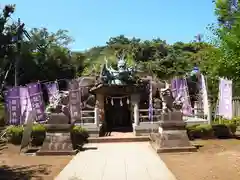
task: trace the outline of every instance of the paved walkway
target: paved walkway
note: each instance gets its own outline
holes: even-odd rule
[[[91,150],[89,149],[83,152],[78,153],[73,159],[62,171],[54,180],[177,180],[174,176],[155,152],[151,148],[148,142],[141,142],[139,143],[110,143],[88,144],[88,148],[89,146],[93,147]],[[98,149],[94,149],[95,146]]]

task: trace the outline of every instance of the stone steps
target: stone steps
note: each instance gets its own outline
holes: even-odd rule
[[[150,141],[150,140],[149,136],[144,136],[128,137],[117,137],[111,136],[107,136],[105,137],[92,137],[88,138],[88,142],[91,143],[114,143],[119,142],[117,143],[132,142],[143,142]]]

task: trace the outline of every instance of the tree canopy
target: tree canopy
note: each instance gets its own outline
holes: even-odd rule
[[[34,81],[48,81],[65,78],[70,79],[78,76],[87,75],[95,75],[99,73],[105,57],[107,57],[110,63],[116,67],[116,56],[122,53],[126,54],[127,63],[130,65],[137,64],[139,69],[149,74],[161,79],[170,79],[175,76],[181,76],[186,74],[193,69],[194,66],[199,66],[202,72],[211,78],[208,79],[214,84],[219,76],[226,77],[231,79],[240,84],[240,59],[239,61],[240,53],[240,11],[238,7],[230,11],[228,1],[222,0],[217,0],[215,11],[218,20],[218,24],[211,25],[212,36],[208,42],[204,42],[201,35],[196,35],[190,43],[177,42],[169,45],[166,40],[160,39],[142,40],[135,37],[131,38],[121,35],[109,39],[104,46],[97,46],[85,51],[72,51],[68,47],[73,41],[66,30],[59,30],[56,32],[49,32],[47,28],[34,28],[29,31],[27,37],[23,36],[20,56],[19,69],[19,84],[22,85]],[[16,60],[16,43],[14,40],[18,33],[18,28],[16,23],[7,23],[16,6],[8,5],[3,10],[0,17],[0,57],[1,79],[2,81],[6,72],[9,68]],[[7,85],[14,85],[14,68],[12,67],[6,81]]]

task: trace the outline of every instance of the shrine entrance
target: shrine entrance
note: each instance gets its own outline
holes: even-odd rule
[[[135,106],[134,105],[131,98],[134,94],[138,94],[145,91],[145,85],[137,85],[133,84],[127,85],[116,85],[100,84],[93,87],[90,91],[91,93],[96,95],[98,100],[99,106],[103,115],[101,119],[102,123],[99,134],[101,136],[108,136],[113,132],[133,132],[133,126],[132,126],[134,119],[134,117],[137,117],[138,112],[139,111],[131,107]]]
[[[108,126],[109,127],[110,127],[112,131],[125,132],[127,132],[132,131],[132,127],[131,110],[130,100],[128,96],[120,97],[122,96],[116,97],[118,96],[114,97],[106,97],[105,100],[105,108],[104,106],[105,112],[105,120]]]

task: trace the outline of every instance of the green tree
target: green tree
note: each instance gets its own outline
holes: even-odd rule
[[[220,19],[218,26],[212,29],[214,36],[214,41],[217,48],[212,48],[205,49],[205,54],[207,55],[208,59],[205,60],[206,66],[211,64],[211,71],[207,71],[211,74],[216,76],[225,77],[232,79],[237,82],[240,80],[240,63],[239,59],[240,55],[240,11],[238,8],[233,12],[229,11],[229,1],[217,0],[216,3],[216,8],[215,13],[218,19]],[[228,22],[231,22],[231,28],[225,24]]]

